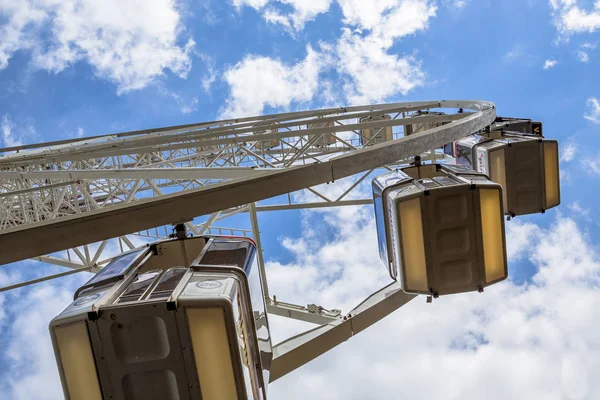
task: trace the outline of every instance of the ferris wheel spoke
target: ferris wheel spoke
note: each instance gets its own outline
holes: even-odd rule
[[[372,171],[410,162],[412,156],[422,154],[434,161],[438,156],[434,149],[475,132],[490,124],[496,118],[493,103],[474,101],[427,101],[414,103],[395,103],[295,112],[169,127],[1,149],[6,154],[0,157],[0,242],[14,251],[0,253],[0,264],[35,257],[41,259],[60,251],[99,242],[103,248],[98,253],[82,247],[83,265],[103,263],[105,251],[111,247],[106,241],[120,237],[145,238],[164,236],[164,231],[155,227],[193,220],[199,215],[211,215],[212,221],[188,224],[193,233],[223,232],[212,225],[232,214],[249,211],[247,205],[257,202],[255,212],[320,208],[371,204],[372,200],[361,195],[357,190]],[[360,173],[347,188],[333,195],[321,191],[318,185],[336,181]],[[262,204],[262,200],[299,191],[307,189],[311,196],[285,202]],[[438,126],[405,138],[404,127],[411,124]],[[458,113],[408,115],[412,113],[436,108],[453,109]],[[250,234],[240,230],[239,235]]]

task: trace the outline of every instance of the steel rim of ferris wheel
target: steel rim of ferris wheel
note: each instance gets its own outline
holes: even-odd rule
[[[130,248],[135,247],[126,235],[184,221],[191,233],[209,234],[218,221],[241,211],[250,213],[252,232],[227,228],[233,233],[255,236],[260,250],[260,235],[256,213],[262,211],[370,204],[370,199],[344,200],[345,196],[374,170],[407,163],[414,156],[426,153],[434,160],[439,156],[433,150],[491,125],[496,116],[494,103],[482,101],[425,101],[338,108],[277,114],[139,131],[0,149],[0,196],[0,242],[5,250],[0,255],[0,265],[31,258],[72,268],[66,272],[5,287],[3,291],[83,271],[97,272],[108,260],[101,257],[108,240],[118,238]],[[362,173],[361,177],[339,199],[328,199],[312,187]],[[323,201],[306,203],[260,206],[259,201],[295,192],[306,188]],[[418,123],[439,126],[404,137],[404,126]],[[193,218],[204,215],[210,215],[203,224],[193,225]],[[67,249],[68,260],[49,255]],[[426,112],[443,108],[445,115]],[[260,267],[264,270],[263,253],[259,251]],[[88,244],[99,242],[92,254]],[[71,261],[70,254],[76,256],[76,262]]]

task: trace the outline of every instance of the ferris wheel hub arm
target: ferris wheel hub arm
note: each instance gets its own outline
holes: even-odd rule
[[[263,171],[250,168],[247,175],[235,160],[235,151],[224,155],[221,147],[213,151],[222,162],[237,169],[223,169],[221,174],[244,175],[238,178],[162,195],[161,182],[155,183],[151,180],[169,176],[175,181],[165,183],[170,186],[180,177],[196,173],[209,173],[219,176],[220,163],[214,173],[207,168],[190,171],[180,170],[168,160],[159,160],[167,172],[141,166],[130,172],[136,181],[121,190],[122,183],[107,181],[127,174],[118,164],[97,173],[102,163],[95,166],[85,161],[75,161],[73,174],[89,177],[106,174],[104,178],[71,182],[72,187],[57,188],[60,184],[48,177],[69,176],[60,163],[50,170],[33,164],[32,174],[39,174],[38,180],[25,187],[15,177],[13,189],[2,193],[5,207],[2,211],[21,219],[0,228],[0,242],[3,248],[12,250],[0,252],[0,264],[22,260],[181,221],[300,190],[378,168],[431,150],[478,131],[495,121],[495,109],[492,103],[472,101],[433,101],[416,103],[399,103],[282,114],[241,119],[247,126],[236,132],[233,120],[214,123],[218,128],[194,132],[184,129],[117,136],[115,148],[162,143],[169,139],[174,146],[202,146],[209,141],[188,142],[188,135],[210,135],[210,142],[234,143],[239,150],[265,167]],[[316,136],[332,131],[359,134],[365,130],[385,129],[406,124],[409,118],[372,120],[321,128],[307,128],[307,118],[334,116],[340,120],[352,120],[357,113],[370,112],[375,116],[394,110],[397,117],[401,112],[442,106],[473,111],[439,117],[453,122],[422,132],[362,148],[344,145],[339,150],[343,155],[323,160],[309,154],[298,156]],[[40,151],[48,153],[48,159],[81,155],[99,157],[115,143],[92,143],[80,145],[75,142],[73,149],[35,150],[29,155],[25,151],[2,158],[3,165],[26,163]],[[279,146],[284,162],[277,166],[275,157],[268,160],[254,147],[266,138],[283,138],[292,135],[300,136],[299,153],[285,159],[294,148]],[[237,134],[276,121],[284,125],[287,117],[301,130],[243,136]],[[151,190],[156,197],[131,200],[137,190]],[[152,148],[145,148],[148,165],[153,165],[152,157],[160,157]],[[20,173],[7,165],[3,171],[10,175]],[[111,202],[115,195],[121,196],[120,204]],[[216,130],[223,139],[211,139]],[[338,144],[349,142],[334,136]],[[198,154],[211,152],[203,146]],[[417,116],[425,121],[437,117]],[[99,148],[97,153],[87,153],[92,148]],[[143,159],[132,156],[138,164]],[[44,189],[43,195],[32,193]],[[306,165],[293,165],[297,161]],[[211,167],[212,162],[202,166]],[[59,206],[62,214],[58,217]]]
[[[328,323],[288,339],[274,347],[274,357],[271,367],[270,382],[274,381],[318,357],[366,329],[406,304],[417,296],[404,293],[397,282],[393,282],[373,294],[343,318]]]

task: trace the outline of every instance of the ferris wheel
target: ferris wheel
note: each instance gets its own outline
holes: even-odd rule
[[[495,109],[492,103],[473,101],[437,101],[433,102],[401,103],[308,111],[203,123],[4,148],[0,157],[0,241],[12,251],[0,253],[0,265],[29,258],[78,270],[98,271],[110,260],[102,255],[108,240],[117,238],[125,249],[132,246],[131,236],[163,237],[166,230],[156,228],[183,222],[193,234],[228,232],[245,233],[232,229],[219,231],[218,222],[233,213],[248,212],[254,221],[257,212],[276,210],[371,204],[373,199],[347,200],[349,192],[337,199],[330,199],[316,191],[313,186],[381,168],[390,168],[410,162],[412,156],[424,153],[432,159],[445,157],[432,150],[478,131],[495,121]],[[256,202],[306,188],[323,201],[262,206]],[[404,126],[418,123],[433,127],[418,135],[404,137]],[[408,114],[433,109],[450,109],[456,112],[443,115],[427,114],[407,118]],[[194,225],[193,218],[210,214],[209,220],[200,226]],[[101,242],[95,251],[88,245]],[[66,250],[64,256],[50,254]]]
[[[552,143],[545,143],[530,120],[497,119],[494,103],[480,101],[428,101],[324,109],[209,122],[113,134],[0,149],[0,245],[0,265],[27,259],[67,267],[68,271],[0,288],[5,291],[85,271],[113,280],[92,279],[76,293],[76,300],[53,325],[53,338],[66,397],[95,398],[137,398],[130,393],[140,393],[138,375],[118,375],[129,383],[120,389],[108,387],[114,365],[103,369],[94,357],[96,342],[102,339],[102,318],[125,320],[131,316],[116,305],[164,299],[170,312],[186,305],[188,323],[211,320],[215,315],[190,311],[199,292],[187,293],[182,281],[196,282],[195,290],[219,290],[220,279],[229,279],[238,294],[239,315],[247,304],[248,320],[218,332],[244,338],[242,358],[231,355],[233,378],[212,376],[212,370],[203,371],[196,362],[197,377],[191,378],[174,360],[164,361],[177,378],[187,376],[189,387],[200,386],[198,393],[169,384],[181,398],[266,398],[266,385],[301,366],[382,319],[420,293],[436,296],[468,289],[449,289],[441,283],[436,290],[432,274],[421,290],[417,276],[412,290],[412,273],[390,249],[399,239],[406,250],[420,244],[405,242],[406,232],[398,233],[379,249],[394,280],[349,312],[292,304],[277,300],[270,294],[262,249],[258,215],[265,212],[365,205],[375,203],[356,189],[375,172],[388,174],[392,179],[380,184],[380,196],[394,196],[398,217],[388,208],[383,215],[408,221],[402,190],[390,190],[411,181],[425,194],[436,193],[419,180],[424,173],[439,186],[481,188],[481,196],[468,199],[470,205],[477,201],[478,229],[488,256],[491,240],[499,240],[498,257],[505,253],[504,243],[492,230],[503,228],[504,221],[485,224],[484,196],[493,189],[498,192],[497,210],[525,210],[524,206],[500,188],[513,184],[507,171],[498,176],[499,148],[504,146],[541,153],[540,188],[527,186],[521,193],[542,192],[535,213],[558,205],[558,160]],[[253,343],[247,339],[266,326],[267,313],[314,323],[316,328],[277,344],[269,345],[270,356],[266,362],[259,334]],[[99,326],[87,353],[93,378],[69,378],[69,361],[60,348],[92,331],[90,322]],[[321,192],[317,186],[354,176],[353,184],[335,199]],[[489,169],[477,172],[453,167],[467,151],[471,169],[477,170],[475,145],[484,150]],[[506,277],[505,257],[496,272],[481,269],[482,283],[473,286],[477,290]],[[156,255],[175,251],[180,246],[185,256],[154,273]],[[193,354],[204,354],[210,358],[214,343],[203,349],[191,334],[186,341],[196,351],[184,361],[193,365]],[[251,230],[222,225],[232,215],[248,215]],[[247,265],[246,274],[206,266],[234,264],[240,249],[245,249],[238,265]],[[461,153],[460,140],[482,132],[486,139],[467,144]],[[510,123],[519,134],[496,137],[492,130],[502,131]],[[443,179],[421,169],[421,165],[446,165],[451,167],[436,167]],[[75,314],[86,318],[87,330],[77,330]],[[251,308],[264,300],[264,321],[259,319],[260,312]],[[194,244],[175,244],[190,237],[202,238]],[[251,264],[256,275],[259,289],[252,289]],[[173,382],[172,376],[152,375],[151,379]],[[301,198],[289,194],[303,190],[312,194]],[[512,153],[503,150],[501,161],[508,163]],[[100,300],[109,312],[102,317]],[[260,366],[252,373],[252,358]],[[163,299],[160,289],[171,287]],[[140,346],[123,338],[128,347]],[[209,382],[222,382],[211,390]],[[494,272],[499,278],[484,280]],[[118,264],[120,273],[110,275]],[[420,259],[407,253],[401,257]],[[528,204],[535,200],[528,194]]]

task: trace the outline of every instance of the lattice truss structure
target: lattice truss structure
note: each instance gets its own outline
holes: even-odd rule
[[[0,243],[14,250],[0,259],[0,264],[29,258],[74,269],[58,276],[81,271],[97,272],[115,254],[109,254],[111,241],[123,250],[135,247],[145,238],[155,239],[167,236],[171,230],[169,224],[185,222],[190,233],[254,236],[260,244],[256,213],[265,211],[370,204],[373,199],[355,195],[356,188],[376,169],[390,169],[411,162],[413,155],[421,154],[424,161],[440,161],[446,158],[440,146],[475,132],[490,123],[495,116],[494,104],[482,102],[429,101],[331,109],[236,119],[106,135],[0,149]],[[358,176],[341,196],[330,198],[313,186],[353,175]],[[224,219],[241,212],[249,212],[253,230],[223,226]],[[307,189],[318,201],[295,202],[290,192]],[[36,234],[46,235],[44,243],[34,249],[30,248]],[[156,219],[150,223],[145,213],[155,212]],[[205,215],[201,222],[195,217]]]

